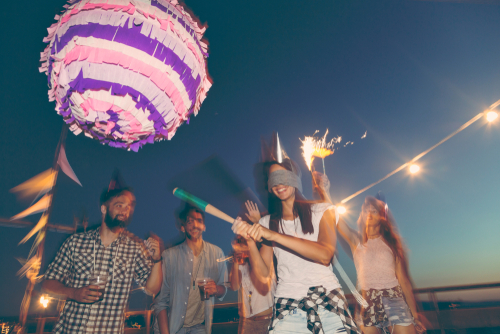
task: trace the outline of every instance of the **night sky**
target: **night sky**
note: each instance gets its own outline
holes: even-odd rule
[[[301,165],[306,198],[311,198],[311,180],[301,155],[299,138],[329,129],[330,133],[355,143],[325,159],[326,171],[332,183],[332,196],[337,202],[377,180],[437,142],[500,98],[500,6],[496,3],[412,1],[223,1],[189,0],[186,5],[208,26],[205,36],[209,42],[208,69],[214,83],[197,117],[180,127],[171,141],[146,145],[137,153],[104,146],[82,135],[68,134],[66,145],[68,160],[82,183],[83,189],[61,173],[58,182],[51,223],[68,225],[86,209],[92,225],[100,220],[98,201],[101,190],[107,186],[114,168],[118,167],[127,183],[135,189],[137,204],[130,230],[141,238],[151,230],[168,242],[178,237],[172,214],[179,203],[166,186],[169,179],[216,153],[246,185],[253,187],[252,165],[258,160],[261,136],[277,131],[288,154]],[[500,122],[489,124],[482,119],[423,158],[419,175],[411,175],[405,170],[350,201],[346,220],[354,226],[364,197],[383,190],[409,250],[410,270],[416,287],[444,286],[498,281],[500,274],[500,194]],[[54,112],[55,102],[48,102],[46,76],[38,72],[39,56],[45,45],[42,40],[65,2],[60,0],[28,2],[10,1],[2,3],[0,43],[3,47],[0,56],[2,66],[0,140],[0,217],[8,218],[27,208],[29,203],[17,201],[10,189],[51,167],[64,120]],[[20,266],[15,257],[26,257],[32,244],[16,245],[30,230],[0,227],[0,317],[17,315],[27,280],[15,277]],[[219,246],[228,254],[233,236],[228,223],[207,216],[204,239]],[[42,271],[67,235],[49,232]],[[354,266],[341,249],[339,259],[350,276],[355,281]],[[36,223],[39,214],[25,218]],[[233,215],[238,211],[236,207],[226,213]],[[209,202],[218,198],[203,198]]]

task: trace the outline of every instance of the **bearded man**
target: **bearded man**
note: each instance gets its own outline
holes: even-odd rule
[[[202,235],[206,229],[203,211],[186,203],[185,209],[178,215],[181,223],[180,230],[185,236],[185,241],[179,245],[165,250],[162,256],[163,282],[160,293],[155,300],[153,308],[157,320],[154,327],[155,334],[211,334],[214,298],[215,297],[222,301],[227,291],[223,283],[227,281],[227,272],[226,263],[216,261],[224,257],[223,251],[218,247],[203,240]]]
[[[124,333],[124,315],[133,279],[150,294],[157,294],[161,287],[162,277],[160,248],[158,241],[150,238],[146,243],[127,231],[126,227],[131,221],[135,206],[135,196],[130,188],[122,186],[123,182],[116,171],[109,187],[102,192],[100,199],[102,218],[101,225],[97,229],[74,234],[65,241],[45,273],[42,289],[49,293],[67,301],[53,332],[58,333]],[[92,279],[98,276],[102,282],[96,283]]]

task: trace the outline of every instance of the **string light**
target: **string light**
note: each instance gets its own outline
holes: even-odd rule
[[[418,172],[420,169],[421,168],[417,165],[415,164],[411,164],[413,165],[410,165],[409,169],[410,173],[414,174]]]
[[[49,299],[42,295],[40,299],[40,303],[42,304],[44,308],[47,308],[49,301]]]
[[[497,112],[493,111],[490,111],[486,113],[486,118],[488,122],[493,122],[498,116]]]
[[[344,198],[341,202],[343,204],[383,181],[407,167],[410,166],[410,172],[414,173],[411,168],[415,165],[418,169],[414,172],[418,172],[420,168],[416,165],[414,163],[434,149],[442,144],[468,127],[480,119],[484,116],[486,116],[487,121],[490,122],[494,121],[498,116],[497,112],[492,110],[496,108],[500,105],[500,100],[498,100],[488,108],[489,112],[482,112],[477,115],[464,124],[456,130],[434,145],[425,151],[421,153],[415,157],[409,162],[405,163],[388,174],[377,181],[369,185],[353,194],[348,197]]]

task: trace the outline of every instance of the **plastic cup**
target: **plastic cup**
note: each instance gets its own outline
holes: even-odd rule
[[[205,289],[206,284],[212,279],[209,278],[200,278],[202,279],[197,279],[196,282],[198,286],[200,293],[200,297],[201,301],[209,300],[210,296],[207,296]]]
[[[107,281],[108,277],[107,275],[103,274],[95,274],[90,277],[89,281],[91,286],[98,286],[98,290],[92,289],[90,290],[95,291],[101,293],[98,300],[96,302],[102,301],[103,299]]]

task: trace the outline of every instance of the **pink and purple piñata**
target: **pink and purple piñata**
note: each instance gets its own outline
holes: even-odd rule
[[[190,16],[176,0],[83,0],[71,1],[62,14],[55,17],[58,22],[48,28],[49,35],[43,40],[49,44],[41,55],[42,66],[39,71],[48,73],[49,101],[56,100],[56,109],[77,136],[82,130],[86,136],[97,139],[103,144],[135,151],[145,144],[172,138],[178,127],[192,115],[196,115],[211,85],[206,65],[207,45],[202,39],[205,28],[200,27],[199,22]]]

